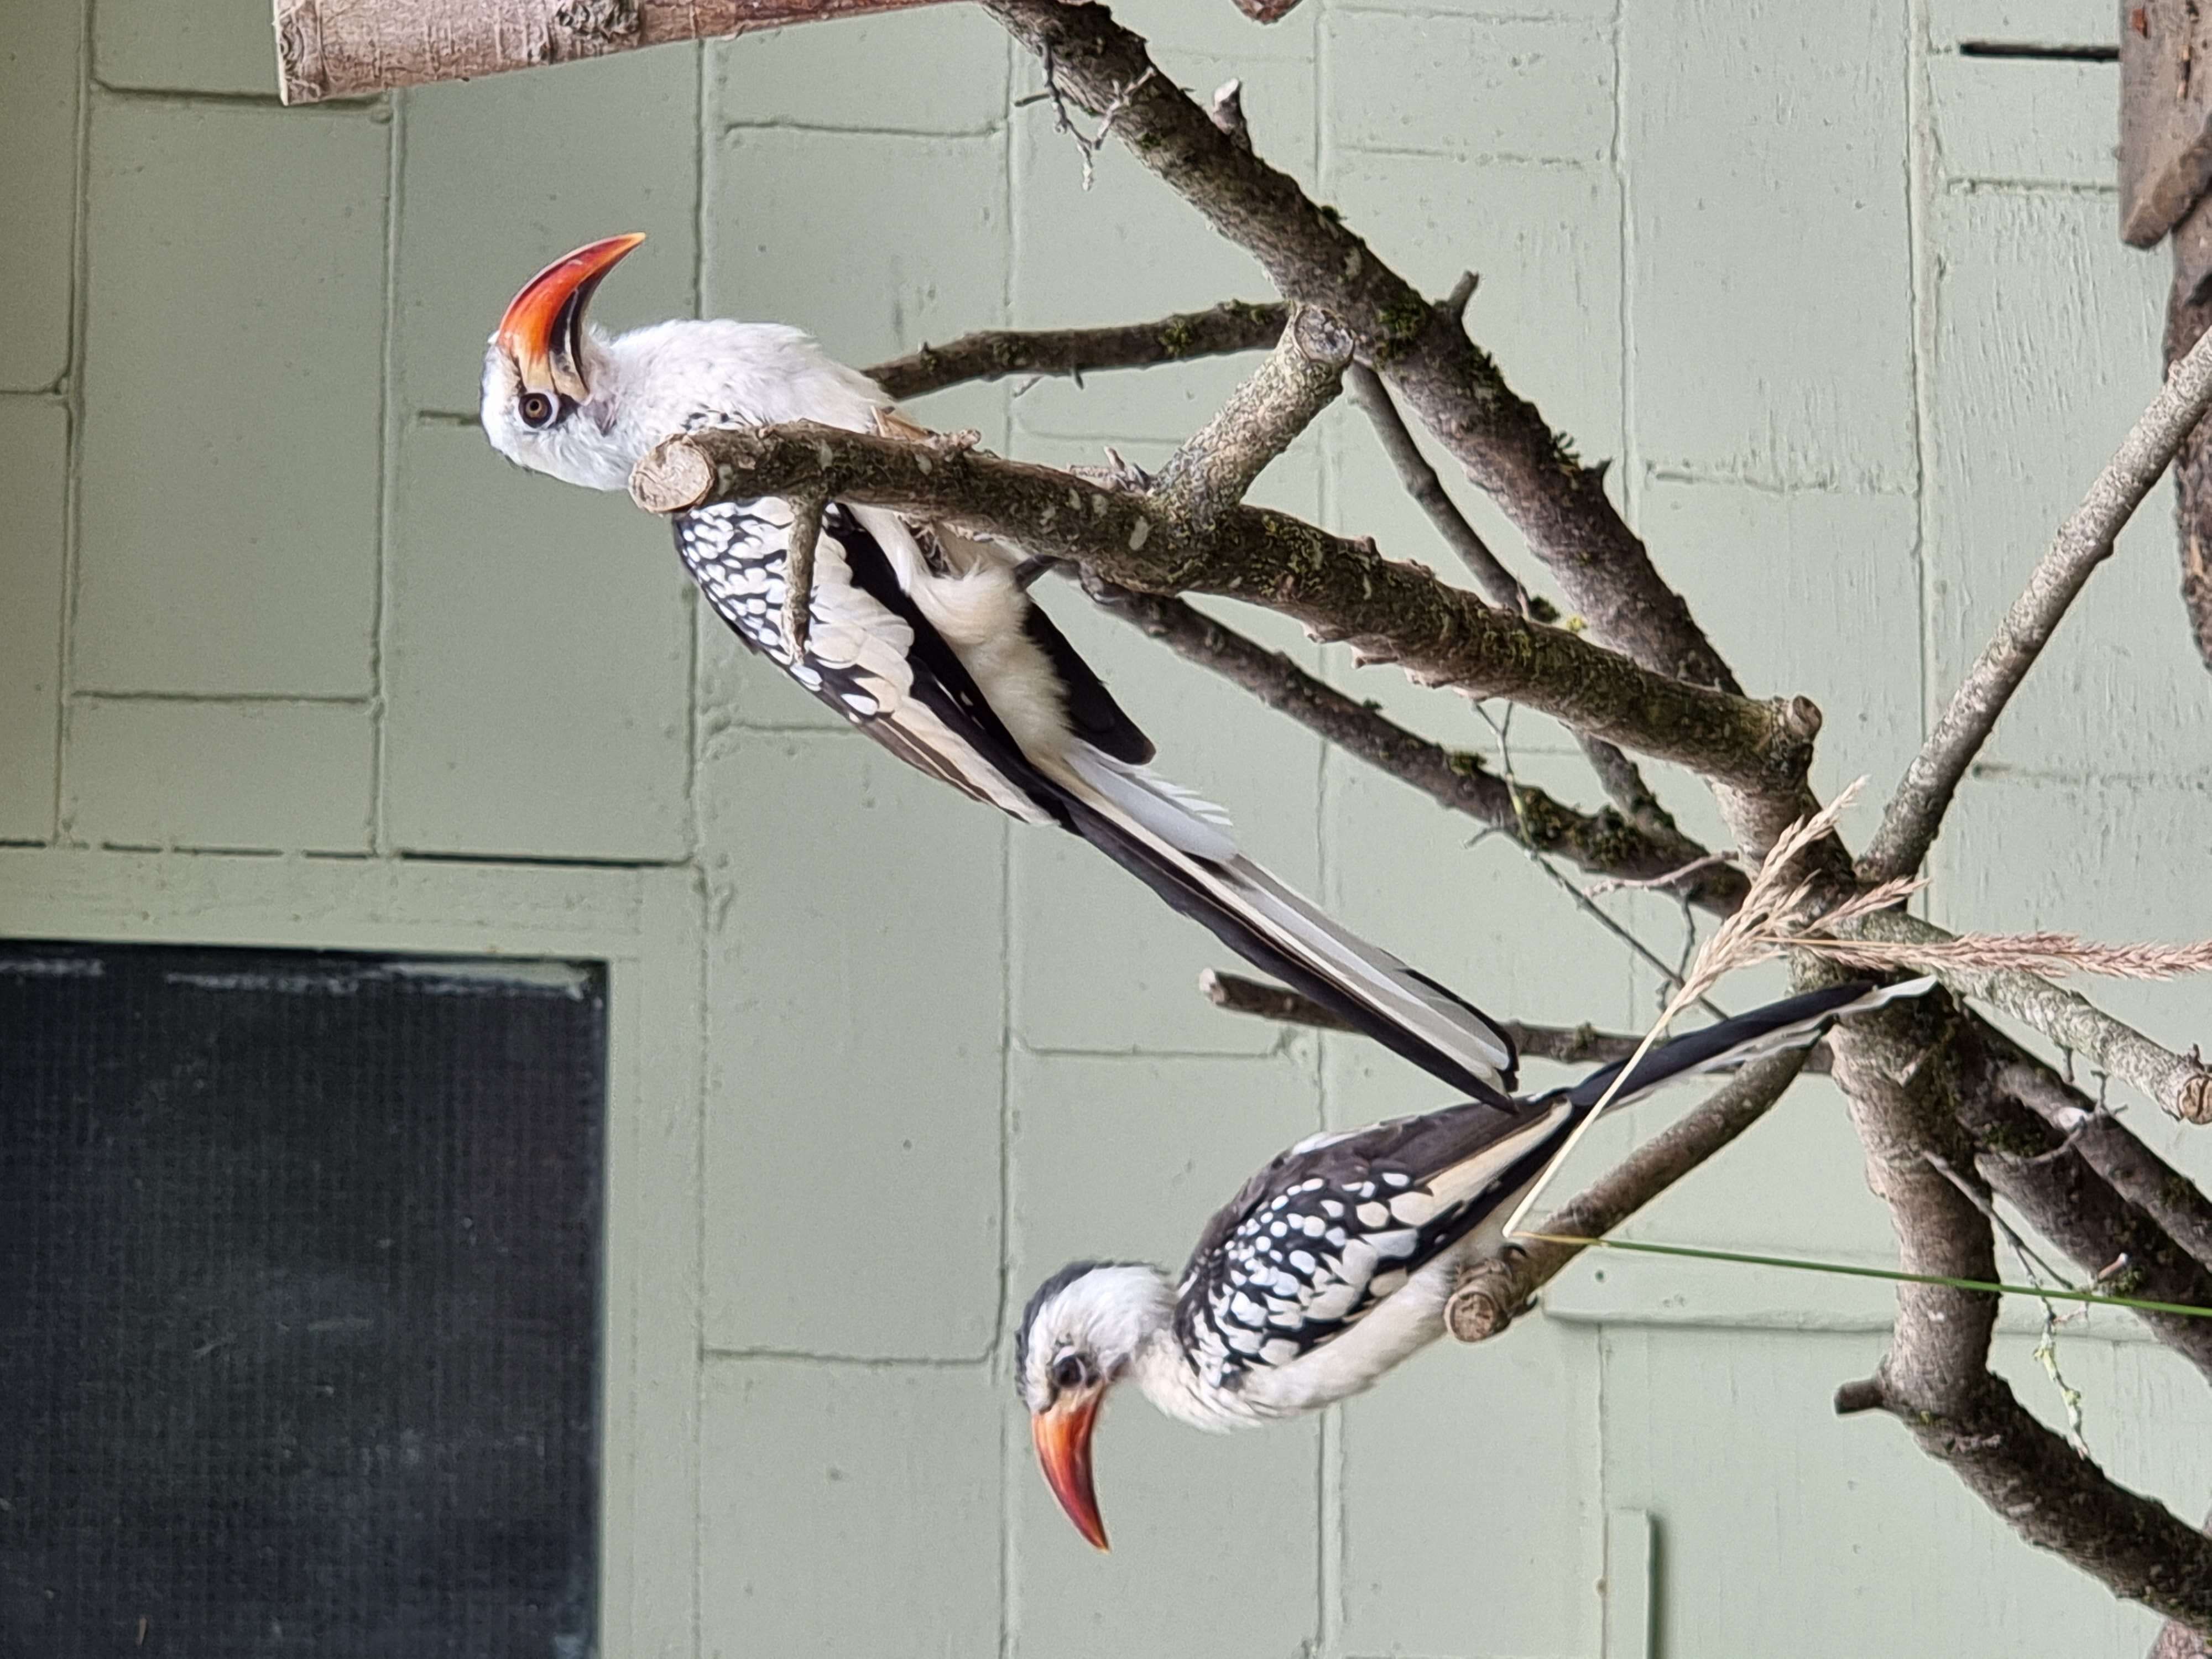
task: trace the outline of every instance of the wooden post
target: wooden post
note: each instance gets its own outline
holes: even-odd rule
[[[941,0],[273,0],[281,97],[287,105],[368,94],[398,86],[461,79],[687,40],[735,35],[757,28],[906,9]]]

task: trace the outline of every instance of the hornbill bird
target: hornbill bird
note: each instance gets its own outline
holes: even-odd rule
[[[702,595],[739,639],[908,763],[1021,820],[1068,829],[1098,848],[1237,951],[1459,1091],[1493,1093],[1513,1086],[1517,1059],[1510,1036],[1468,1002],[1346,930],[1242,853],[1222,811],[1146,770],[1155,749],[1028,592],[1036,562],[872,507],[833,501],[822,520],[803,650],[790,650],[782,617],[793,507],[780,498],[712,504],[675,515],[676,548]],[[515,296],[488,345],[480,417],[494,447],[520,465],[586,487],[621,490],[646,453],[680,432],[802,420],[864,432],[921,432],[896,416],[882,390],[792,327],[722,320],[671,320],[610,337],[586,320],[598,284],[644,238],[625,234],[580,247],[542,270]]]
[[[1103,1397],[1127,1379],[1167,1415],[1215,1432],[1296,1417],[1360,1393],[1444,1332],[1443,1310],[1464,1267],[1498,1248],[1515,1206],[1620,1074],[1625,1061],[1601,1068],[1571,1086],[1522,1100],[1498,1096],[1301,1140],[1261,1169],[1207,1224],[1178,1281],[1152,1263],[1077,1261],[1048,1278],[1030,1299],[1017,1331],[1014,1373],[1045,1480],[1079,1532],[1098,1549],[1108,1547],[1091,1477],[1091,1436]],[[1887,987],[1858,981],[1790,998],[1653,1047],[1609,1103],[1624,1104],[1675,1080],[1813,1042],[1837,1018],[1927,991],[1936,981],[1923,978]]]

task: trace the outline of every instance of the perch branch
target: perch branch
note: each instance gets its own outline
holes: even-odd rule
[[[275,0],[280,95],[286,105],[364,95],[401,86],[462,79],[678,41],[738,34],[755,29],[908,9],[938,0]]]
[[[1255,256],[1287,300],[1320,306],[1353,332],[1361,360],[1371,363],[1477,483],[1498,501],[1598,636],[1645,667],[1705,686],[1735,691],[1736,681],[1606,496],[1601,467],[1583,467],[1536,409],[1513,392],[1495,363],[1468,338],[1455,308],[1432,307],[1335,214],[1319,206],[1296,183],[1217,126],[1205,108],[1156,70],[1141,39],[1120,26],[1103,6],[1054,0],[984,0],[987,8],[1040,59],[1049,54],[1056,82],[1095,113],[1116,108],[1115,135],[1133,155],[1198,210],[1220,234]]]
[[[1152,322],[1053,331],[981,331],[876,365],[865,372],[893,398],[902,402],[969,381],[988,381],[1018,374],[1081,376],[1088,373],[1149,367],[1266,349],[1281,338],[1290,309],[1280,302],[1260,303],[1231,301],[1202,311],[1173,314]]]
[[[1916,871],[1926,856],[1956,789],[2014,694],[2091,574],[2112,551],[2114,540],[2212,403],[2212,337],[2206,337],[2172,368],[2159,392],[2059,532],[1908,769],[1885,811],[1882,824],[1859,864],[1863,878],[1873,883]]]
[[[1102,607],[1238,686],[1360,760],[1534,850],[1559,854],[1586,871],[1635,882],[1662,880],[1702,857],[1702,849],[1686,837],[1651,836],[1611,812],[1585,814],[1529,786],[1508,784],[1474,754],[1444,748],[1400,726],[1274,652],[1200,611],[1183,600],[1093,582],[1090,586]],[[1732,908],[1745,888],[1745,878],[1733,864],[1708,865],[1679,888],[1683,896],[1720,915]]]
[[[1335,399],[1352,349],[1352,337],[1322,312],[1296,305],[1275,348],[1207,423],[1177,448],[1153,477],[1150,493],[1152,505],[1190,534],[1205,535],[1226,509],[1237,506],[1256,477]]]
[[[1769,1109],[1807,1062],[1803,1051],[1794,1051],[1753,1062],[1696,1108],[1674,1121],[1532,1229],[1537,1232],[1596,1238],[1614,1229],[1738,1137]],[[1446,1322],[1452,1334],[1462,1341],[1479,1341],[1501,1333],[1541,1286],[1559,1273],[1584,1247],[1539,1239],[1506,1246],[1471,1265],[1446,1306]],[[1642,1040],[1631,1040],[1628,1053]]]
[[[1212,1003],[1229,1012],[1324,1030],[1349,1032],[1355,1029],[1333,1011],[1291,989],[1210,968],[1200,974],[1200,989]],[[1498,1022],[1511,1036],[1521,1056],[1567,1064],[1607,1064],[1630,1058],[1643,1040],[1639,1036],[1600,1031],[1592,1026],[1559,1027],[1507,1020]],[[1819,1045],[1808,1051],[1802,1071],[1824,1075],[1831,1069],[1826,1048]]]
[[[1372,659],[1397,660],[1416,678],[1476,696],[1510,697],[1607,739],[1690,766],[1747,794],[1799,796],[1820,712],[1808,701],[1759,702],[1658,675],[1572,635],[1499,613],[1415,567],[1383,559],[1370,544],[1348,542],[1283,514],[1240,505],[1225,511],[1210,536],[1190,538],[1139,490],[1112,490],[1065,471],[1005,459],[941,441],[914,442],[804,423],[708,432],[668,439],[638,464],[632,495],[647,510],[672,513],[714,501],[812,493],[913,513],[1051,558],[1078,562],[1109,581],[1149,592],[1206,591],[1263,605],[1353,644]]]

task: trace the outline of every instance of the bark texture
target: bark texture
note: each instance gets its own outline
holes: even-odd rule
[[[1200,312],[1177,313],[1138,324],[1048,331],[981,331],[877,365],[865,371],[896,400],[911,399],[962,383],[1024,374],[1080,377],[1088,373],[1148,367],[1269,348],[1279,341],[1288,320],[1289,308],[1279,302],[1260,303],[1231,301]]]

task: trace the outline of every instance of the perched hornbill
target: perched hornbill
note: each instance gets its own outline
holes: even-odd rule
[[[1099,848],[1249,960],[1316,999],[1453,1088],[1486,1095],[1512,1086],[1517,1058],[1509,1036],[1461,998],[1341,927],[1242,853],[1221,811],[1147,771],[1154,748],[1030,595],[1023,556],[866,506],[832,503],[818,542],[805,648],[794,657],[781,626],[792,506],[768,498],[708,506],[676,515],[677,549],[704,597],[739,638],[907,763],[1027,823],[1060,824]],[[671,320],[610,337],[585,319],[589,298],[612,266],[644,239],[627,234],[580,248],[534,276],[509,306],[486,351],[481,418],[493,447],[520,465],[586,487],[620,490],[647,452],[677,433],[803,419],[864,432],[879,431],[890,406],[879,388],[792,327],[722,320]]]
[[[1150,1263],[1078,1261],[1052,1275],[1030,1298],[1018,1329],[1014,1373],[1046,1481],[1085,1538],[1103,1550],[1107,1542],[1091,1481],[1091,1439],[1105,1393],[1127,1378],[1164,1413],[1201,1429],[1224,1431],[1294,1417],[1360,1393],[1443,1332],[1443,1309],[1465,1265],[1498,1248],[1512,1208],[1622,1069],[1613,1064],[1569,1087],[1524,1100],[1487,1099],[1304,1139],[1267,1164],[1207,1224],[1178,1282]],[[1790,998],[1654,1047],[1613,1099],[1620,1105],[1684,1077],[1812,1042],[1837,1018],[1927,991],[1936,981],[1924,978],[1882,988],[1860,981]]]

